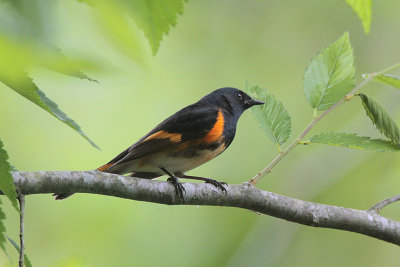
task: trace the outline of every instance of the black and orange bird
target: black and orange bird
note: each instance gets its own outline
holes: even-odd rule
[[[226,192],[224,183],[208,178],[187,175],[184,173],[209,161],[219,155],[229,147],[233,140],[235,135],[238,119],[245,110],[255,105],[265,104],[263,102],[253,99],[241,90],[227,87],[216,90],[200,99],[199,101],[180,110],[162,122],[131,146],[122,152],[109,162],[96,170],[116,174],[129,174],[134,177],[152,179],[164,175],[169,175],[168,181],[174,185],[178,197],[183,198],[184,188],[177,178],[201,180],[211,184]],[[54,193],[56,199],[63,199],[72,195],[65,193]]]

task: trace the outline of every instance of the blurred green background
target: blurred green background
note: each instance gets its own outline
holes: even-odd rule
[[[321,1],[317,0],[289,1],[192,0],[185,4],[184,13],[162,42],[158,52],[154,57],[143,34],[130,18],[126,18],[138,47],[129,51],[129,40],[118,38],[104,25],[104,14],[99,9],[77,1],[21,0],[15,10],[8,1],[0,2],[0,23],[4,37],[18,31],[31,40],[39,39],[55,45],[67,56],[86,62],[82,70],[100,83],[74,78],[39,67],[31,68],[29,72],[40,89],[81,126],[83,130],[102,150],[98,151],[72,130],[4,85],[0,83],[0,136],[10,157],[10,163],[20,170],[84,170],[93,169],[105,163],[142,136],[163,119],[215,89],[227,86],[243,88],[246,80],[265,87],[282,101],[291,115],[293,124],[292,139],[300,132],[312,117],[312,111],[303,95],[302,78],[305,69],[312,57],[348,30],[354,48],[358,82],[361,74],[380,70],[400,61],[400,2],[396,0],[374,1],[371,34],[365,35],[360,21],[343,0]],[[357,234],[334,230],[310,228],[252,212],[233,208],[167,206],[88,194],[78,194],[65,201],[54,201],[50,195],[27,196],[26,207],[26,251],[35,266],[340,266],[398,266],[400,254],[396,246]],[[311,145],[297,148],[258,184],[259,188],[305,200],[365,210],[380,200],[399,193],[400,155],[395,153],[377,153],[325,146]],[[246,182],[276,156],[276,147],[264,135],[250,112],[246,112],[239,122],[235,141],[222,156],[190,172],[194,175],[209,177],[235,184]],[[357,99],[344,105],[328,116],[313,131],[353,132],[374,137],[379,136],[362,109]],[[371,84],[363,90],[375,98],[400,122],[400,92],[381,84]],[[16,240],[18,225],[17,213],[3,200],[7,218],[6,225],[8,234]],[[0,266],[12,266],[18,263],[15,251],[7,245],[12,262],[0,251]],[[381,211],[384,216],[400,220],[399,205],[394,204]]]

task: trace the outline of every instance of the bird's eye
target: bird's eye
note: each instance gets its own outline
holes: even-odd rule
[[[236,93],[235,95],[238,100],[242,100],[243,97],[241,93]]]

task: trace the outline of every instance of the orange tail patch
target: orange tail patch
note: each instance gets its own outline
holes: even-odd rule
[[[111,163],[108,163],[96,169],[96,170],[101,171],[105,171],[115,163],[113,162],[109,162]]]

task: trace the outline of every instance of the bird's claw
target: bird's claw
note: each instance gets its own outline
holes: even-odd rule
[[[180,199],[184,200],[183,193],[184,191],[186,194],[186,191],[182,184],[175,178],[170,177],[170,178],[167,179],[167,181],[173,184],[175,188],[176,192],[176,194]]]
[[[228,184],[225,182],[221,182],[208,178],[206,178],[205,183],[209,183],[220,189],[224,192],[226,192],[227,191],[225,187],[223,186]]]

